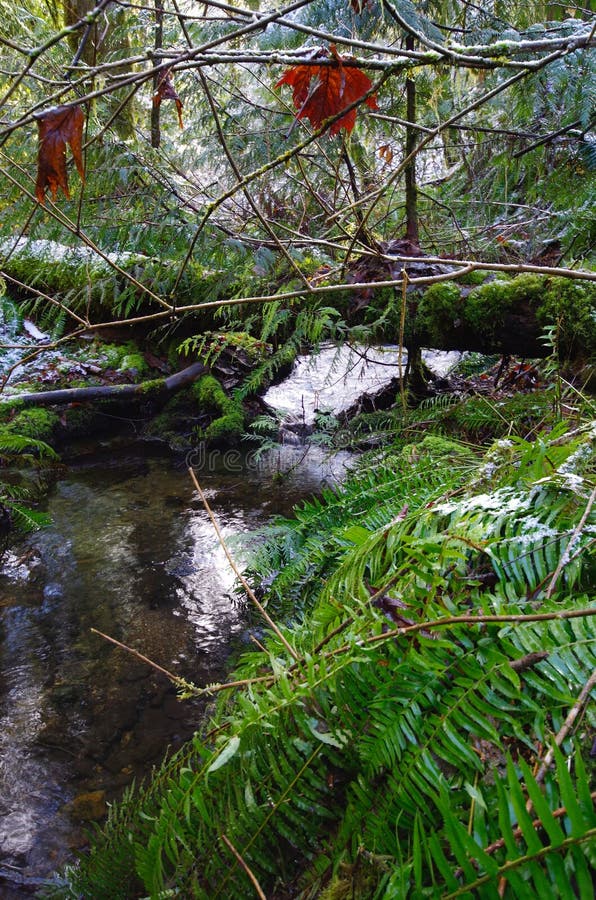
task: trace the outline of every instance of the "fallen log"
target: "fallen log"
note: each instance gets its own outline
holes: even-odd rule
[[[575,280],[560,276],[529,273],[514,275],[474,271],[462,274],[452,267],[421,255],[406,262],[384,258],[360,261],[350,273],[349,279],[355,284],[368,283],[366,289],[355,287],[347,314],[353,323],[372,323],[376,314],[384,332],[375,337],[392,342],[403,327],[404,346],[412,350],[423,347],[445,350],[470,350],[488,354],[498,353],[526,357],[545,357],[555,352],[562,358],[589,359],[596,351],[596,282]],[[405,308],[400,292],[389,286],[374,288],[371,282],[400,277],[405,270],[412,283],[407,286]],[[427,287],[416,283],[416,279],[433,278],[437,281]],[[404,242],[397,242],[398,252]]]
[[[99,400],[117,401],[137,398],[155,400],[164,399],[194,381],[206,372],[205,364],[197,362],[180,371],[167,377],[139,383],[82,387],[18,394],[5,398],[2,402],[6,405],[23,407],[36,406],[55,406],[73,403],[81,403]]]

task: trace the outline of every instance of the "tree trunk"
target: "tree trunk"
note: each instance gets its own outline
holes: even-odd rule
[[[163,4],[163,0],[154,0],[155,6],[155,27],[154,50],[161,50],[163,45],[163,17],[164,13]],[[161,106],[153,101],[151,115],[151,146],[157,149],[160,145],[161,140],[160,123],[160,112]],[[160,79],[165,74],[161,72],[153,76],[153,84],[154,96],[158,89]]]
[[[415,244],[419,245],[419,231],[417,201],[416,168],[416,161],[415,157],[406,165],[405,174],[406,239]],[[414,79],[406,78],[406,118],[408,122],[416,124],[416,87]],[[413,152],[417,144],[418,138],[415,128],[407,126],[406,131],[405,154],[406,158]],[[414,50],[414,38],[410,35],[406,35],[406,49]]]
[[[110,4],[92,26],[88,33],[82,28],[68,35],[68,39],[73,53],[89,66],[95,66],[109,58],[112,62],[117,58],[130,56],[131,44],[129,29],[133,22],[130,11]],[[113,125],[119,137],[123,139],[130,138],[134,132],[134,104],[132,98],[126,101],[126,88],[122,90],[115,90],[103,100],[107,107],[107,116],[113,118]],[[95,0],[63,0],[65,25],[72,25],[84,19],[96,6]],[[132,69],[129,64],[111,70],[111,75],[131,73]],[[85,46],[80,47],[82,40]]]

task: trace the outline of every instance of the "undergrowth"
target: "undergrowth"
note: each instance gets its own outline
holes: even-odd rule
[[[254,895],[254,881],[268,897],[327,898],[425,897],[592,897],[596,818],[586,752],[596,721],[587,699],[594,680],[596,648],[590,592],[594,577],[595,508],[594,423],[572,427],[564,423],[529,440],[516,435],[500,440],[480,459],[468,448],[435,437],[372,460],[341,489],[299,510],[295,527],[273,536],[270,566],[282,566],[272,585],[278,600],[268,608],[297,609],[293,624],[263,638],[264,649],[244,654],[230,680],[236,686],[207,688],[217,699],[210,722],[177,754],[166,761],[144,788],[128,793],[95,836],[90,853],[54,888],[57,896],[246,898]]]

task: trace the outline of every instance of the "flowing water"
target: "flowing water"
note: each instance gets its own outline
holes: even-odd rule
[[[119,447],[108,442],[102,451],[94,446],[62,475],[47,499],[52,525],[26,539],[5,556],[0,573],[0,898],[29,895],[85,843],[84,823],[101,818],[107,805],[134,778],[141,779],[162,759],[167,748],[178,748],[199,727],[205,708],[202,702],[180,702],[169,680],[146,663],[95,634],[93,628],[133,648],[170,672],[201,686],[225,677],[231,651],[250,643],[251,628],[258,628],[234,591],[234,578],[207,514],[195,496],[185,467],[176,468],[169,459],[150,457],[141,445]],[[236,451],[196,453],[191,460],[223,531],[240,563],[248,547],[260,539],[259,530],[277,514],[289,514],[295,502],[320,490],[326,479],[338,480],[348,462],[347,455],[327,461],[320,449],[284,446],[259,460]],[[325,347],[317,358],[301,357],[289,379],[266,394],[266,401],[308,426],[318,410],[342,410],[364,392],[375,392],[398,374],[397,347],[365,352]],[[19,324],[7,322],[0,329],[0,344],[13,345]],[[0,369],[17,364],[23,351],[8,349],[0,361]],[[426,360],[437,369],[453,362],[451,355],[437,354]]]
[[[0,583],[0,897],[21,896],[63,862],[85,841],[80,820],[96,817],[126,783],[147,773],[169,746],[177,748],[198,728],[204,709],[201,702],[181,703],[166,677],[91,632],[93,627],[138,650],[171,672],[204,686],[224,676],[231,648],[250,641],[251,621],[233,589],[235,580],[206,513],[194,493],[186,468],[176,468],[169,460],[145,457],[139,447],[118,452],[113,448],[67,471],[47,500],[53,525],[29,537],[6,557]],[[281,448],[259,464],[235,451],[194,459],[204,491],[240,562],[249,543],[259,540],[259,529],[277,513],[288,514],[294,502],[319,490],[325,478],[333,479],[344,462],[334,459],[335,474],[317,449]]]
[[[313,423],[317,412],[330,411],[336,414],[346,409],[365,393],[375,395],[393,380],[400,378],[407,362],[407,352],[402,350],[401,361],[398,347],[389,345],[376,348],[324,345],[317,355],[306,354],[298,357],[293,370],[289,377],[279,385],[272,386],[264,396],[265,401],[275,408],[288,413],[291,418],[300,417],[307,426]],[[445,376],[461,359],[461,353],[452,351],[423,350],[422,355],[425,363],[435,376]]]

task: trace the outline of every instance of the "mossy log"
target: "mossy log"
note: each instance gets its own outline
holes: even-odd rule
[[[80,403],[96,401],[133,401],[141,399],[164,400],[177,391],[194,381],[206,371],[204,363],[196,362],[181,371],[166,378],[156,379],[135,384],[123,384],[82,387],[18,394],[3,401],[6,406],[20,407],[41,406],[58,406],[75,402]]]
[[[501,353],[527,357],[546,357],[556,349],[561,356],[571,358],[588,358],[596,353],[596,283],[525,274],[511,279],[497,278],[475,286],[463,285],[455,281],[436,282],[423,293],[414,292],[409,296],[406,320],[406,345],[413,347],[420,346],[446,350],[471,350],[487,353]]]

